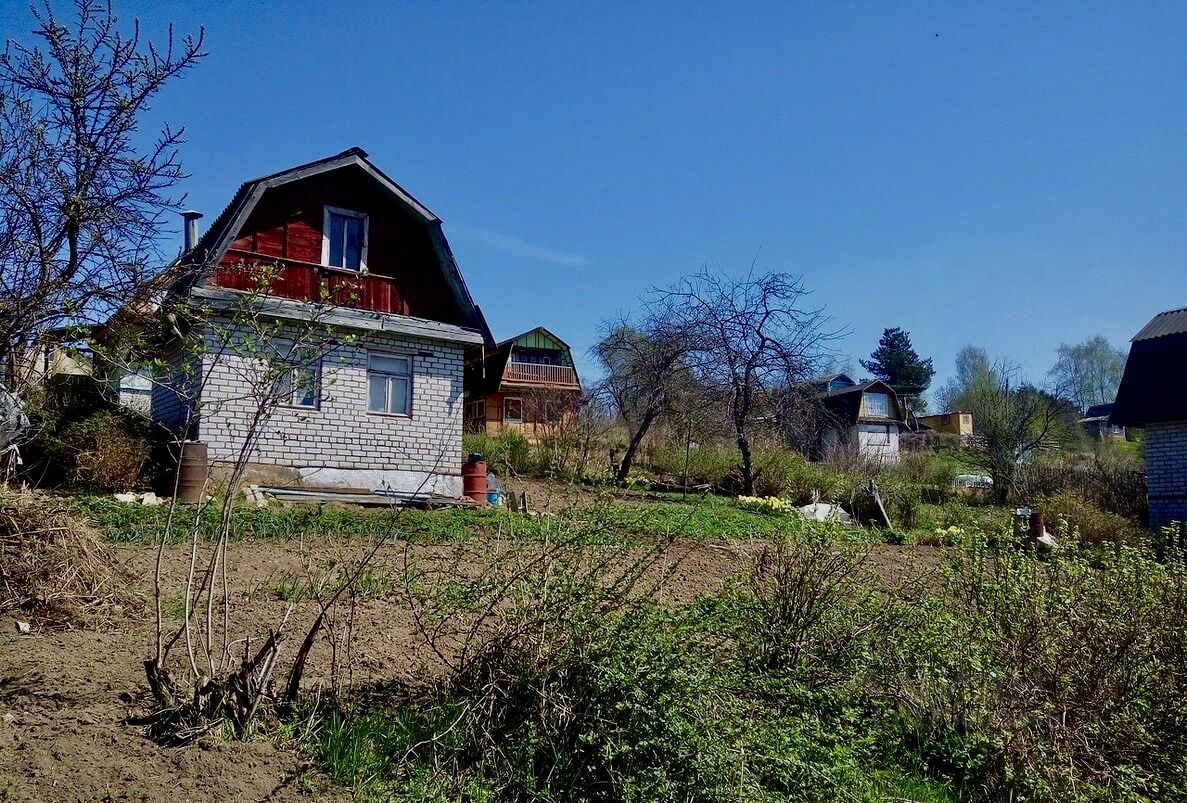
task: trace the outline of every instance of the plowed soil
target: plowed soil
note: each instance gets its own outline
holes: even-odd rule
[[[154,622],[151,603],[143,614],[128,615],[104,629],[42,630],[34,622],[32,633],[20,634],[15,616],[0,616],[0,800],[93,801],[261,801],[331,800],[343,797],[312,769],[308,757],[295,748],[270,739],[240,744],[209,735],[188,747],[163,747],[146,737],[144,727],[127,722],[148,709],[142,662],[152,651]],[[361,544],[293,542],[240,542],[229,549],[232,619],[244,632],[265,633],[280,620],[285,603],[279,599],[284,582],[306,575],[306,569],[359,554]],[[338,656],[339,683],[354,685],[413,678],[436,660],[415,627],[400,586],[357,604],[353,614],[353,646],[350,656]],[[679,555],[679,564],[660,594],[664,602],[681,603],[716,589],[724,579],[746,568],[760,545],[703,541],[674,545],[669,565]],[[933,572],[938,562],[936,549],[877,545],[868,556],[889,585]],[[178,546],[165,551],[163,583],[167,624],[179,621],[177,610],[188,562],[188,551]],[[141,593],[150,596],[154,549],[147,547],[120,547],[117,552],[139,578]],[[322,640],[311,655],[305,688],[327,687],[333,663],[329,644]],[[314,602],[297,602],[288,630],[301,635],[318,612]],[[409,552],[413,565],[438,562],[449,547],[420,547]],[[382,551],[379,564],[393,569],[403,565],[405,547],[396,541]],[[548,500],[544,486],[531,490],[529,500],[545,508],[571,500]],[[284,646],[290,661],[300,635]]]

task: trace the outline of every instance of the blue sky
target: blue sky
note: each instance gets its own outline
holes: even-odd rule
[[[158,37],[171,20],[183,31],[206,25],[210,58],[158,101],[154,113],[187,127],[188,204],[214,216],[242,180],[360,145],[381,167],[439,215],[473,293],[500,338],[542,323],[571,342],[583,367],[601,319],[633,308],[642,292],[706,265],[737,272],[750,266],[798,273],[849,336],[836,346],[853,357],[868,355],[884,326],[902,326],[945,379],[957,350],[969,342],[1020,361],[1033,378],[1043,379],[1058,345],[1100,333],[1121,345],[1156,311],[1187,304],[1187,7],[1165,4],[623,3],[272,3],[116,2],[117,13]],[[31,28],[25,2],[0,1],[0,31],[11,37]]]

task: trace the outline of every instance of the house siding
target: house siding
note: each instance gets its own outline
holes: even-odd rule
[[[1187,420],[1152,423],[1145,428],[1145,443],[1149,522],[1153,530],[1175,521],[1187,523]]]
[[[339,345],[323,358],[319,409],[278,406],[262,429],[249,462],[288,469],[305,485],[434,492],[451,496],[461,496],[460,457],[463,416],[463,348],[457,344],[375,332],[359,333],[347,340],[345,331]],[[251,396],[251,379],[260,366],[254,360],[236,355],[239,345],[252,335],[246,330],[235,330],[228,320],[215,320],[207,340],[210,353],[203,359],[204,379],[201,439],[207,443],[213,464],[235,462],[249,430],[257,403]],[[367,409],[368,352],[412,354],[413,370],[411,416],[372,414]],[[278,335],[301,340],[299,329],[285,328]],[[213,340],[231,343],[216,354]]]
[[[181,437],[183,429],[190,416],[192,401],[197,395],[194,390],[195,380],[188,377],[184,366],[185,354],[179,350],[168,362],[169,369],[165,376],[151,385],[149,408],[149,417],[152,424],[162,429],[174,437]]]
[[[896,421],[883,424],[860,423],[855,429],[854,435],[858,446],[858,453],[865,457],[871,458],[884,463],[897,463],[900,457],[899,446],[899,427]]]

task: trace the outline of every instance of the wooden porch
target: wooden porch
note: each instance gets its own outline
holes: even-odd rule
[[[248,251],[229,249],[223,263],[215,269],[214,284],[230,289],[249,291],[260,289],[267,294],[297,300],[329,303],[334,305],[385,313],[408,315],[408,303],[400,294],[393,278],[369,273],[359,273],[296,260],[268,256]],[[267,287],[259,288],[261,277],[272,273]]]

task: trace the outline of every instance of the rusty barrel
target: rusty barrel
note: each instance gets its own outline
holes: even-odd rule
[[[484,506],[488,503],[487,498],[488,487],[487,482],[487,464],[480,454],[471,454],[462,464],[463,496]]]
[[[187,441],[182,446],[177,468],[178,474],[177,489],[178,501],[184,503],[197,503],[201,501],[206,487],[209,472],[208,445],[197,441]]]

